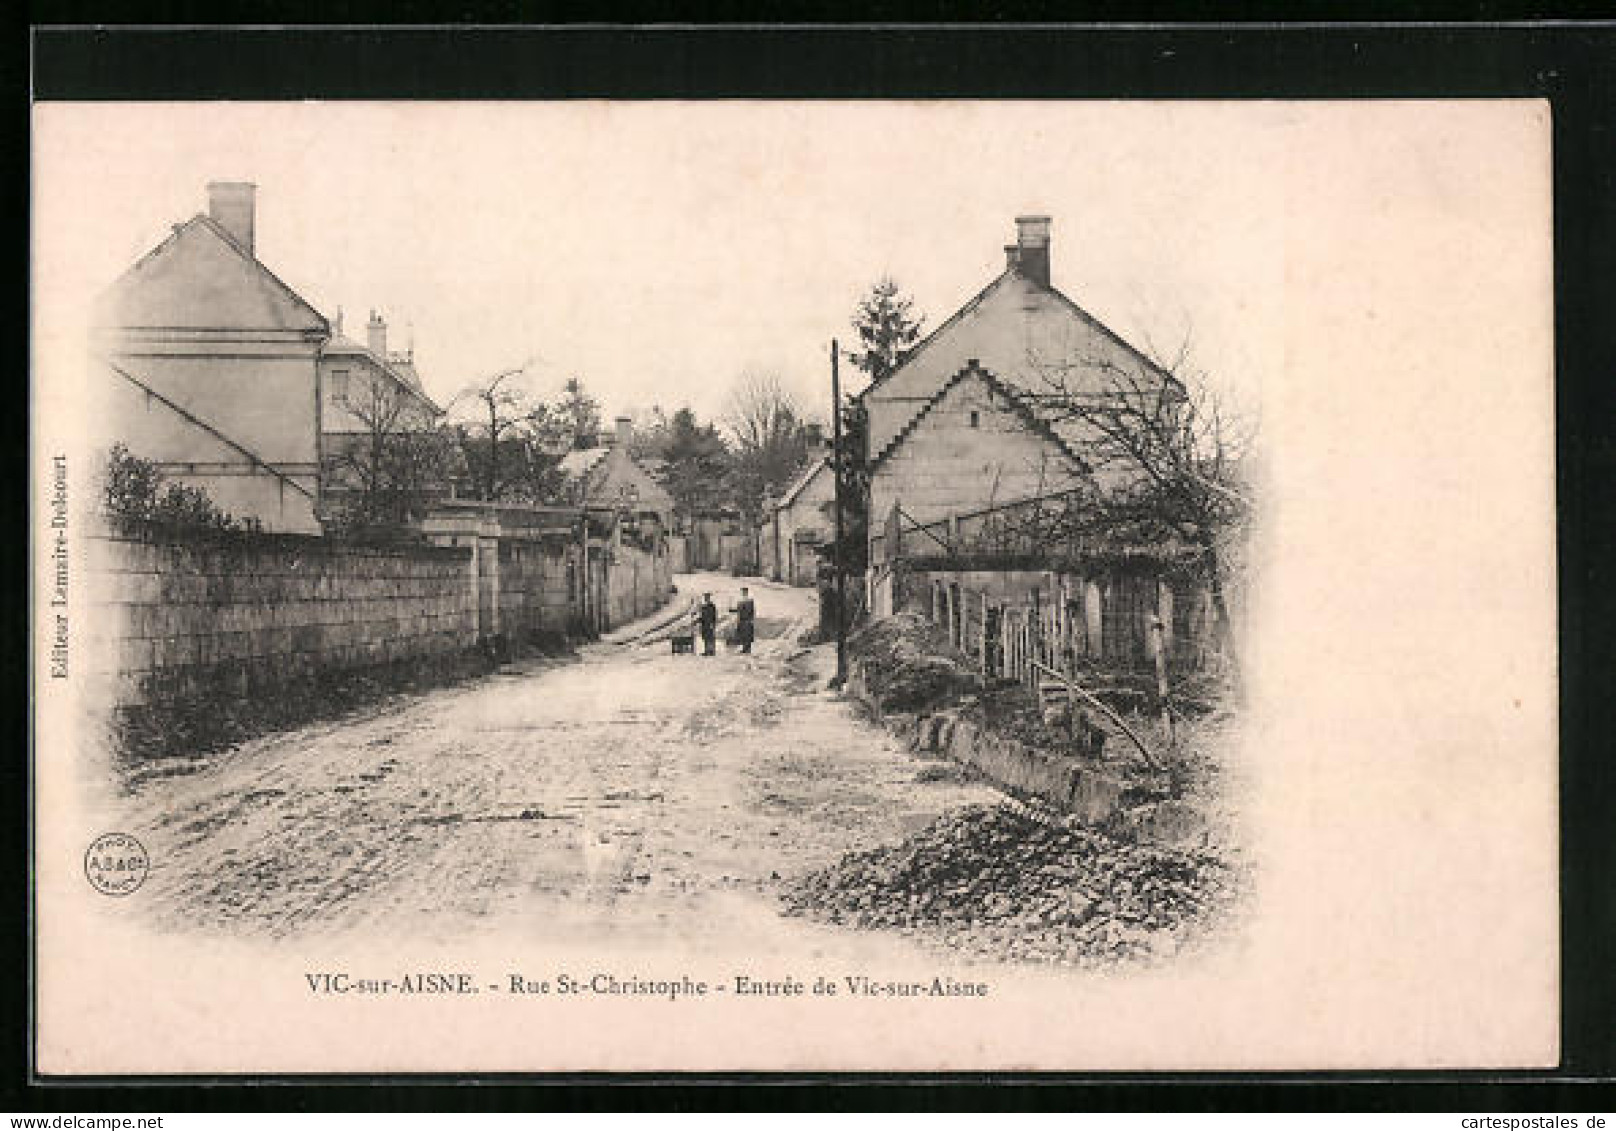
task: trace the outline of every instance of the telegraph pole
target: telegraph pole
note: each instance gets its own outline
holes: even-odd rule
[[[844,564],[843,483],[843,454],[839,378],[839,344],[834,338],[831,343],[831,371],[835,512],[835,541],[837,668],[833,686],[840,688],[845,682],[847,674],[846,649],[845,585],[846,575]]]

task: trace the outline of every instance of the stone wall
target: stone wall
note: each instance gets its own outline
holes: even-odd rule
[[[687,535],[671,535],[668,539],[670,566],[671,574],[681,574],[691,572],[691,538]]]
[[[577,544],[565,539],[552,538],[541,540],[503,540],[498,543],[500,629],[515,646],[579,633],[577,602],[579,585]]]
[[[324,673],[441,657],[466,651],[477,645],[477,590],[471,582],[472,552],[466,548],[358,546],[307,535],[176,532],[141,526],[124,525],[91,534],[85,541],[87,592],[94,606],[84,640],[89,673],[106,684],[106,703],[133,705],[269,693]]]
[[[608,577],[608,612],[610,627],[618,627],[648,615],[665,604],[672,590],[671,557],[664,542],[657,549],[646,549],[623,540],[615,549]]]
[[[1037,798],[1089,824],[1101,824],[1122,812],[1126,798],[1125,784],[1100,766],[1034,747],[994,731],[954,709],[933,712],[884,716],[882,721],[912,751],[923,757],[946,757],[974,769],[1001,788],[1024,798]],[[879,717],[883,717],[878,699],[868,688],[866,664],[855,660],[849,674],[846,692]]]
[[[581,511],[483,507],[447,511],[430,519],[433,544],[367,545],[308,535],[181,531],[138,524],[101,528],[86,538],[87,589],[94,607],[84,639],[85,671],[108,684],[96,697],[109,705],[130,706],[264,696],[324,675],[408,662],[433,661],[482,648],[499,656],[608,630],[656,611],[672,593],[671,562],[660,532],[640,543],[583,521]]]
[[[745,572],[756,573],[759,567],[760,531],[733,517],[702,515],[692,521],[685,564],[690,571],[710,570],[729,573]]]

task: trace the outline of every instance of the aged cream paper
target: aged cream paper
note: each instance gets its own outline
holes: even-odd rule
[[[39,105],[34,118],[35,925],[38,1070],[48,1074],[626,1070],[1103,1070],[1525,1067],[1558,1063],[1557,731],[1550,122],[1545,102],[1216,104]],[[543,323],[531,345],[580,366],[614,406],[688,400],[714,415],[708,387],[756,357],[821,390],[824,340],[841,333],[859,289],[887,269],[923,294],[934,326],[986,282],[1017,210],[1055,216],[1057,284],[1080,302],[1133,330],[1193,322],[1214,370],[1260,405],[1266,481],[1246,647],[1251,706],[1242,755],[1254,880],[1249,913],[1228,945],[1186,963],[1091,972],[926,953],[888,935],[756,918],[734,932],[573,927],[511,890],[499,915],[464,913],[460,875],[413,875],[414,918],[244,931],[229,921],[153,921],[136,893],[108,897],[86,881],[85,851],[101,833],[140,833],[104,759],[92,690],[74,675],[52,679],[55,457],[65,458],[70,563],[90,504],[100,404],[86,369],[88,312],[97,293],[196,210],[207,179],[256,181],[262,256],[329,315],[340,301],[408,304],[446,392],[521,348],[512,324]],[[470,978],[478,994],[357,995],[317,992],[324,974],[394,980],[418,973]],[[810,992],[855,977],[983,982],[986,996],[913,999]],[[705,981],[726,994],[566,994],[559,986],[600,974],[623,983]],[[736,977],[803,983],[801,996],[740,996]],[[731,310],[725,270],[756,313],[716,325],[703,311]],[[69,585],[70,650],[96,598]],[[442,258],[472,246],[480,272],[443,274]],[[643,352],[611,358],[617,335]],[[512,976],[550,992],[511,993]]]

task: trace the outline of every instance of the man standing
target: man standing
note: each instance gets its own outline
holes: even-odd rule
[[[704,593],[702,602],[698,610],[698,622],[704,650],[703,655],[714,656],[716,624],[718,613],[709,593]]]
[[[755,605],[746,586],[740,589],[740,598],[734,610],[737,616],[736,639],[743,654],[749,654],[755,632]]]

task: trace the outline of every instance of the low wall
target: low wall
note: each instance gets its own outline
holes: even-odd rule
[[[1125,812],[1126,788],[1120,778],[1073,758],[1033,748],[1013,738],[995,733],[952,709],[914,715],[892,715],[882,721],[917,754],[945,757],[973,768],[1000,787],[1023,797],[1037,798],[1089,824],[1101,824]],[[846,691],[879,716],[880,707],[866,686],[864,665],[856,661],[850,671]]]
[[[672,574],[670,556],[666,551],[659,553],[639,547],[625,541],[614,549],[608,580],[608,611],[610,627],[617,627],[650,614],[665,604],[672,590]]]
[[[85,540],[87,594],[95,606],[85,641],[89,675],[107,685],[105,702],[121,706],[262,694],[326,673],[457,654],[476,647],[478,611],[471,549],[422,546],[377,547],[348,544],[310,535],[177,532],[138,525],[92,532]]]
[[[499,582],[498,593],[500,630],[512,644],[518,645],[578,633],[577,593],[579,585],[576,545],[560,539],[530,540],[508,539],[498,543]]]
[[[437,545],[469,548],[475,558],[479,589],[478,637],[502,650],[519,650],[526,644],[552,645],[559,636],[588,639],[652,612],[666,601],[673,584],[668,540],[656,520],[626,519],[604,509],[456,502],[438,506],[423,523],[423,533]]]
[[[1036,749],[1011,738],[992,733],[971,720],[947,711],[919,717],[898,730],[916,752],[939,754],[978,770],[986,777],[1016,794],[1039,798],[1089,824],[1100,824],[1122,811],[1125,792],[1124,783],[1115,776],[1071,758]]]

